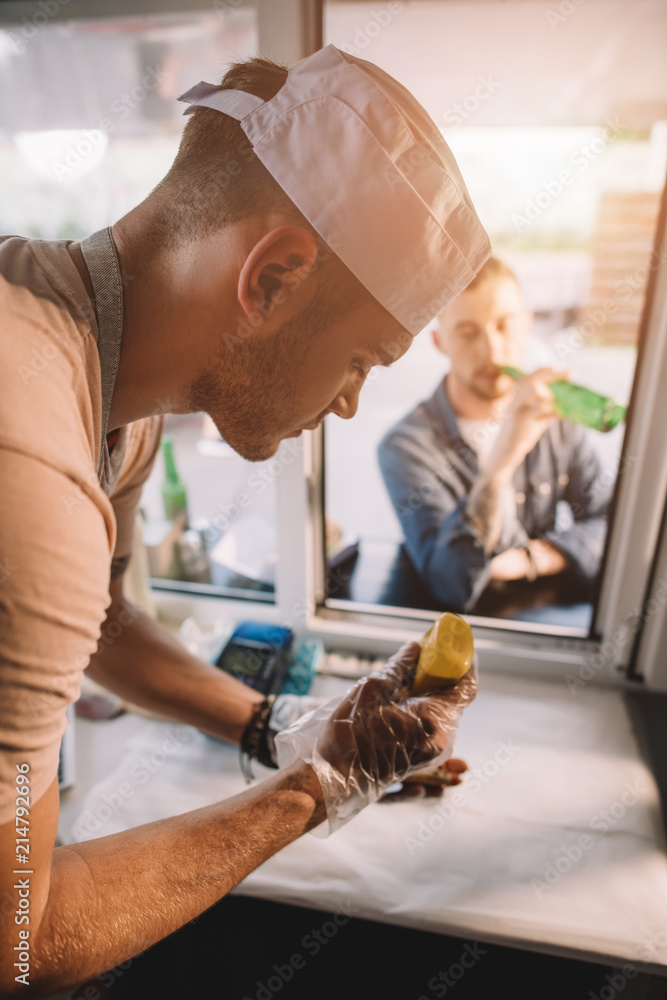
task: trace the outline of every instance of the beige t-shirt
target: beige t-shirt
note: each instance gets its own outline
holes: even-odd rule
[[[101,485],[97,477],[101,423],[101,377],[97,346],[97,327],[90,297],[66,249],[67,243],[5,237],[0,242],[0,824],[14,818],[16,765],[28,762],[32,803],[36,802],[56,777],[67,706],[79,697],[82,673],[96,649],[109,601],[109,584],[112,558],[121,565],[130,555],[136,506],[159,445],[162,421],[154,416],[122,428],[112,449],[110,466]]]

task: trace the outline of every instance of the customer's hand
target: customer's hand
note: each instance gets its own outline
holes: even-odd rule
[[[477,682],[474,668],[453,687],[430,696],[410,698],[409,687],[415,670],[420,648],[415,642],[401,648],[385,667],[356,683],[343,699],[328,701],[275,737],[277,756],[281,767],[301,758],[311,764],[323,789],[330,829],[336,829],[367,805],[380,799],[389,787],[421,769],[442,763],[450,757],[461,712],[475,697]]]
[[[531,539],[528,544],[528,549],[508,549],[493,558],[490,565],[491,579],[499,581],[512,581],[522,579],[534,579],[540,577],[555,575],[564,571],[570,566],[570,561],[563,553],[545,540],[539,539]]]
[[[524,549],[510,548],[500,553],[491,560],[490,567],[490,579],[506,582],[529,578],[531,570],[531,563],[528,552]]]
[[[566,380],[570,374],[545,367],[523,376],[517,383],[514,396],[505,416],[499,433],[488,459],[486,470],[486,476],[502,475],[511,476],[542,435],[547,426],[557,417],[553,395],[547,383],[553,381]]]
[[[450,758],[438,767],[418,772],[405,779],[400,786],[393,787],[380,798],[380,803],[392,803],[426,797],[430,798],[442,796],[447,788],[461,783],[461,775],[468,770],[467,764],[459,758]]]

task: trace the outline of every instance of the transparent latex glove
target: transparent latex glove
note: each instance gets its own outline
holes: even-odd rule
[[[324,703],[325,699],[307,695],[279,694],[275,701],[268,721],[267,744],[275,765],[278,766],[275,742],[277,734],[293,725],[296,720]]]
[[[300,759],[312,766],[322,787],[328,820],[328,828],[317,833],[331,833],[346,823],[367,805],[380,799],[390,786],[421,770],[438,766],[450,759],[461,712],[475,698],[477,678],[474,666],[456,685],[433,695],[411,698],[408,691],[420,650],[419,643],[407,643],[389,660],[386,666],[357,682],[342,699],[329,699],[299,718],[274,738],[278,765],[283,768]]]

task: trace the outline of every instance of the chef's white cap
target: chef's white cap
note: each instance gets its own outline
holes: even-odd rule
[[[183,113],[190,114],[199,106],[211,107],[238,120],[256,155],[310,224],[370,293],[412,334],[417,333],[471,282],[491,253],[488,237],[478,218],[454,158],[431,117],[402,85],[376,66],[329,45],[294,65],[278,93],[268,102],[243,91],[227,89],[201,82],[179,98],[191,106]]]

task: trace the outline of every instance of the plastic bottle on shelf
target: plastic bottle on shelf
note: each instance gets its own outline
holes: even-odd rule
[[[177,470],[173,450],[173,444],[171,438],[165,435],[162,439],[162,447],[165,470],[165,477],[162,487],[162,496],[166,520],[173,521],[181,520],[186,527],[188,520],[187,507],[187,494],[185,485]]]

